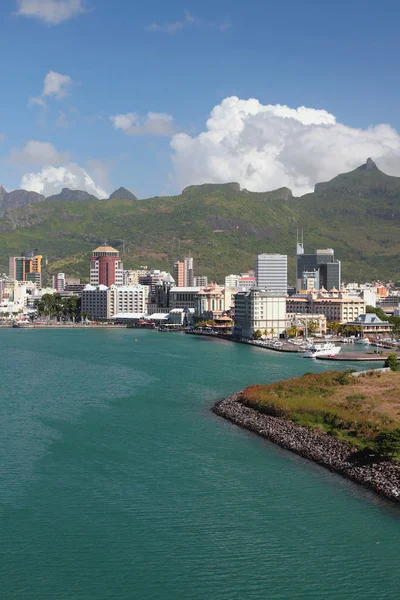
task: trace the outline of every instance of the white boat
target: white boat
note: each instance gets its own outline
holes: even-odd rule
[[[340,353],[341,347],[334,344],[330,342],[328,342],[321,344],[315,344],[308,350],[303,354],[303,358],[315,358],[321,356],[334,356]]]

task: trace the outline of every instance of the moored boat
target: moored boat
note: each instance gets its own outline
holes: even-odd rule
[[[331,342],[328,342],[320,344],[315,344],[308,350],[303,354],[303,358],[315,358],[319,356],[334,356],[340,353],[342,347],[336,346]]]

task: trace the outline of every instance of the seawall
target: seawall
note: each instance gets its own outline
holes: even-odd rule
[[[389,460],[385,460],[377,462],[368,462],[375,460],[351,448],[344,442],[317,430],[298,425],[282,418],[265,415],[240,403],[240,393],[234,395],[216,403],[212,409],[214,413],[241,427],[253,432],[303,457],[313,461],[385,497],[390,500],[400,504],[400,465]]]

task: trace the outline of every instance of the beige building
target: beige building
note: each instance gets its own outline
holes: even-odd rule
[[[306,329],[306,323],[311,323],[313,322],[318,324],[318,328],[317,332],[320,333],[326,332],[327,328],[327,320],[324,314],[320,313],[308,314],[304,314],[287,313],[287,328],[294,326],[305,331]]]
[[[266,331],[276,336],[285,331],[287,325],[286,308],[286,295],[267,291],[261,288],[252,288],[251,290],[238,292],[234,297],[234,334],[239,337],[252,338],[255,331],[259,330],[263,332]]]
[[[234,291],[225,287],[221,287],[217,284],[214,283],[209,286],[203,288],[198,292],[195,310],[196,316],[205,316],[203,317],[213,319],[221,316],[232,308]]]
[[[323,314],[326,318],[327,322],[332,322],[345,323],[354,321],[360,315],[365,313],[366,306],[364,298],[356,296],[348,296],[344,293],[337,290],[331,290],[331,292],[311,292],[307,294],[296,295],[287,298],[287,313],[299,315],[314,314]]]

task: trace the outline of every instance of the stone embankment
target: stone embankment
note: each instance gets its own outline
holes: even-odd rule
[[[389,460],[369,462],[375,460],[365,456],[334,437],[313,429],[298,425],[282,418],[265,415],[251,408],[244,406],[240,401],[240,392],[217,403],[213,408],[213,412],[239,426],[255,433],[275,443],[284,448],[296,453],[352,480],[395,502],[400,503],[400,465]]]

